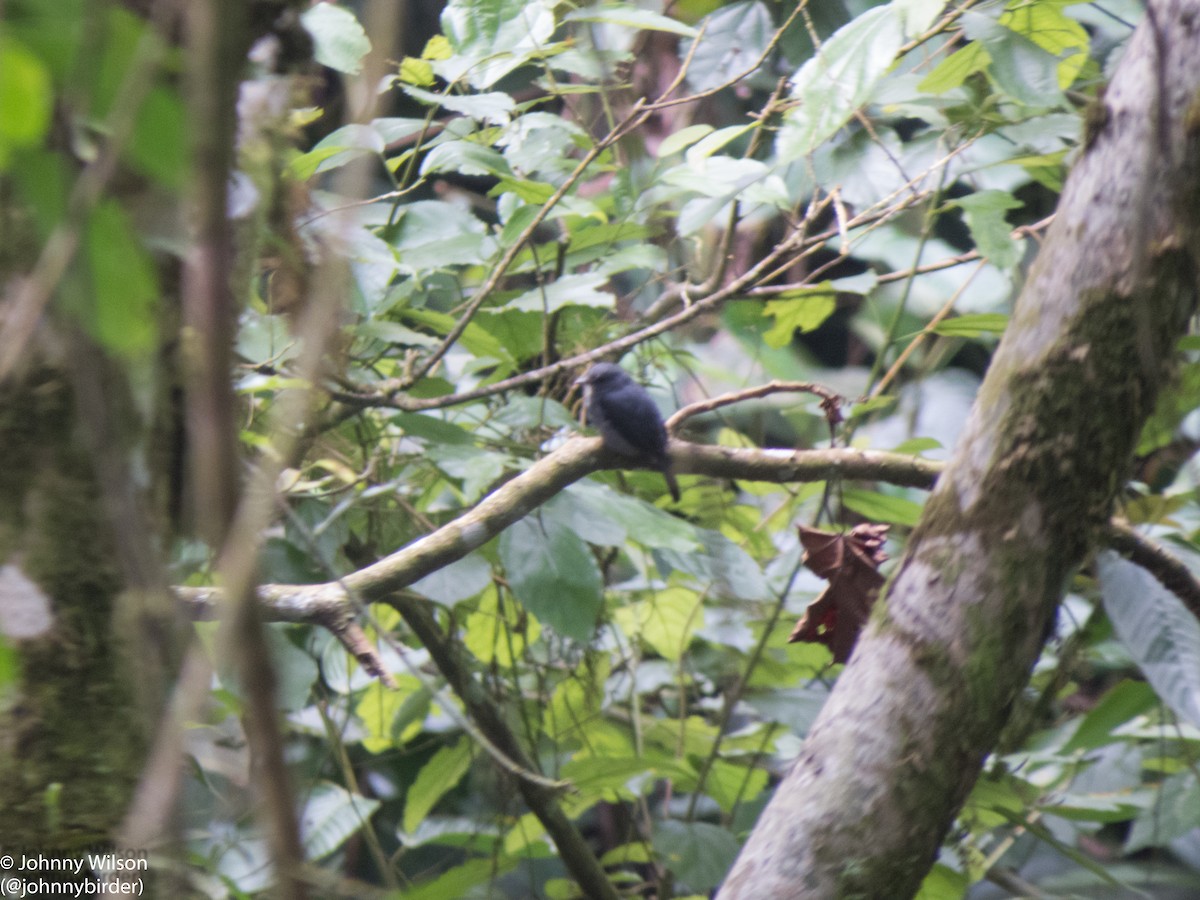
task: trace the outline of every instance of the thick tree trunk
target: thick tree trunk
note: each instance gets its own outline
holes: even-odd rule
[[[1165,377],[1176,341],[1196,304],[1200,267],[1200,0],[1158,0],[1136,33],[1093,121],[1084,150],[1067,183],[1058,214],[983,386],[963,436],[924,511],[888,593],[806,741],[803,752],[767,808],[722,889],[719,898],[902,897],[914,895],[1030,673],[1069,577],[1083,559],[1126,474],[1135,440]]]

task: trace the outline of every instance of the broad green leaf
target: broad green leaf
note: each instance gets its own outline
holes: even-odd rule
[[[1109,689],[1095,706],[1091,708],[1062,749],[1065,755],[1078,750],[1092,750],[1116,740],[1112,731],[1136,716],[1148,712],[1159,704],[1153,688],[1144,682],[1131,682],[1128,678],[1113,688]]]
[[[910,527],[915,526],[920,517],[922,506],[908,499],[857,488],[845,488],[842,493],[843,505],[873,522],[882,522]]]
[[[1125,845],[1125,852],[1133,853],[1146,847],[1162,846],[1200,826],[1200,782],[1191,768],[1167,779],[1162,785],[1159,797],[1135,819]]]
[[[512,172],[505,158],[493,149],[472,141],[460,140],[440,144],[432,149],[425,157],[420,170],[422,175],[429,175],[441,172],[457,173],[470,176],[510,176]]]
[[[601,864],[606,867],[634,864],[643,864],[652,862],[652,856],[651,849],[645,843],[635,842],[621,845],[606,852],[601,858]]]
[[[516,861],[511,857],[490,855],[486,858],[472,858],[425,882],[406,887],[402,895],[405,900],[443,900],[476,896],[476,889],[495,880],[516,867]]]
[[[685,553],[698,550],[701,546],[695,528],[689,523],[641,500],[621,493],[594,480],[573,484],[562,493],[561,511],[558,497],[548,505],[557,518],[589,542],[604,546],[619,546],[627,537],[645,546],[667,549]]]
[[[444,606],[451,606],[463,600],[476,595],[491,583],[492,571],[487,561],[479,553],[472,553],[435,571],[410,585],[410,589],[427,597]]]
[[[696,783],[696,773],[688,764],[665,753],[651,750],[643,755],[630,757],[577,755],[562,768],[561,775],[572,783],[586,803],[610,798],[615,794],[630,800],[653,788],[656,781],[667,777],[679,785],[690,786]]]
[[[632,603],[614,611],[613,617],[627,635],[641,638],[666,660],[678,661],[686,651],[696,630],[704,625],[704,613],[701,597],[693,590],[677,587],[672,587],[652,594],[648,599]]]
[[[331,3],[319,3],[308,8],[300,16],[302,24],[314,40],[314,56],[317,62],[346,74],[358,74],[361,70],[362,60],[370,50],[371,44],[359,22],[349,10]]]
[[[512,194],[531,206],[540,206],[549,201],[556,191],[555,186],[547,182],[518,178],[502,173],[498,173],[498,184],[489,191],[489,196],[499,196],[507,192]],[[504,244],[508,245],[512,243],[520,232],[526,227],[527,221],[506,224]],[[509,236],[507,224],[512,224],[513,235]],[[530,208],[528,218],[532,220],[534,211]]]
[[[780,348],[790,345],[796,332],[810,332],[822,325],[836,309],[836,293],[828,282],[809,288],[799,289],[767,302],[763,309],[763,315],[773,317],[776,323],[762,335],[764,341],[769,347]]]
[[[916,437],[904,441],[892,448],[890,452],[900,454],[917,456],[929,450],[934,450],[943,449],[943,445],[937,440],[933,438],[923,437]]]
[[[686,151],[685,158],[689,165],[695,167],[700,166],[702,161],[718,152],[731,142],[757,127],[757,122],[744,125],[731,126],[717,130],[700,139]]]
[[[695,29],[679,21],[649,10],[626,3],[605,3],[572,11],[563,17],[564,21],[594,22],[628,27],[640,30],[648,30],[665,32],[693,38],[698,34]]]
[[[602,603],[602,579],[598,565],[584,542],[572,532],[564,529],[545,529],[535,516],[529,516],[510,527],[500,536],[500,556],[513,592],[526,608],[543,623],[551,626],[561,634],[585,643],[593,637]]]
[[[535,814],[531,812],[520,816],[510,828],[504,837],[502,848],[505,854],[513,857],[528,856],[530,849],[538,844],[543,843],[542,839],[545,834],[545,828]]]
[[[970,879],[965,873],[957,871],[942,863],[936,863],[924,879],[914,900],[963,900],[970,885]]]
[[[1160,394],[1154,412],[1144,425],[1136,452],[1141,457],[1167,445],[1175,439],[1177,430],[1184,419],[1200,406],[1200,363],[1188,362],[1178,368],[1174,378]]]
[[[848,122],[851,116],[869,100],[881,78],[892,67],[903,40],[925,29],[941,9],[941,5],[923,1],[905,3],[898,0],[892,4],[871,8],[835,32],[792,78],[790,95],[798,104],[785,115],[775,148],[783,163],[790,162],[807,156]]]
[[[714,760],[704,784],[704,792],[715,800],[724,812],[731,813],[737,804],[753,801],[767,786],[768,778],[767,771],[762,767],[739,765],[720,759]]]
[[[543,286],[526,292],[508,303],[507,308],[534,312],[553,313],[563,306],[572,305],[612,309],[616,302],[613,294],[603,289],[610,279],[599,273],[586,272],[565,275]]]
[[[463,331],[459,339],[463,346],[479,357],[486,357],[497,360],[509,360],[502,344],[480,326],[471,321]],[[429,327],[442,334],[448,334],[457,323],[456,319],[448,314],[426,309],[405,308],[400,315],[404,318]]]
[[[364,749],[373,754],[392,750],[420,732],[431,698],[429,693],[413,676],[401,675],[396,677],[400,689],[391,690],[377,680],[370,683],[355,703],[355,713],[367,731],[361,742]]]
[[[1050,107],[1063,105],[1066,101],[1059,86],[1058,59],[1029,38],[1010,29],[981,13],[966,11],[961,20],[965,33],[973,40],[981,42],[990,58],[988,72],[998,87],[1018,102],[1032,107]]]
[[[156,304],[159,295],[156,272],[134,231],[127,215],[116,201],[109,200],[98,204],[89,219],[86,234],[86,253],[91,276],[91,309],[82,313],[84,326],[104,347],[119,356],[131,359],[150,351],[156,339]]]
[[[713,126],[706,124],[688,126],[673,133],[663,140],[657,149],[656,156],[661,159],[682,151],[692,144],[714,131]]]
[[[1056,796],[1053,803],[1044,804],[1039,807],[1044,813],[1073,821],[1094,822],[1103,823],[1128,821],[1147,808],[1147,795],[1112,795],[1095,796],[1066,794],[1061,796]]]
[[[693,553],[662,549],[654,551],[659,570],[665,573],[680,571],[695,577],[699,583],[724,598],[754,601],[767,599],[772,593],[757,562],[743,549],[718,532],[696,528],[695,533],[702,543],[701,550]]]
[[[1144,569],[1109,550],[1097,555],[1097,569],[1104,606],[1117,634],[1161,699],[1182,719],[1194,725],[1200,725],[1200,625],[1179,599]]]
[[[49,127],[53,98],[53,89],[50,77],[42,61],[23,44],[9,34],[0,34],[0,171],[5,168],[11,150],[39,144]]]
[[[1015,265],[1020,259],[1021,248],[1012,237],[1012,227],[1005,217],[1005,211],[1020,208],[1023,204],[1009,192],[1000,190],[984,190],[965,196],[953,202],[962,209],[972,237],[981,255],[1000,268],[1007,269]]]
[[[741,848],[739,841],[731,832],[718,826],[702,822],[687,823],[674,820],[667,820],[655,824],[652,842],[661,864],[671,871],[676,881],[685,884],[694,891],[708,892],[721,883]]]
[[[507,125],[516,108],[515,102],[509,94],[498,92],[482,93],[469,95],[431,92],[407,84],[403,89],[408,95],[421,102],[434,107],[440,107],[485,122],[497,125]]]
[[[991,59],[982,43],[972,42],[945,58],[918,84],[918,90],[937,95],[961,86],[973,74],[985,70]]]
[[[539,62],[543,59],[556,27],[554,8],[558,5],[557,0],[449,0],[441,14],[441,26],[454,53],[435,63],[435,71],[451,84],[466,79],[475,88],[488,88],[504,76],[529,62]]]
[[[370,827],[369,819],[381,805],[381,801],[353,794],[339,785],[327,782],[321,782],[310,788],[300,823],[301,833],[307,859],[315,861],[326,857],[341,847],[347,840],[364,827]]]
[[[419,87],[430,87],[435,84],[435,80],[433,67],[428,60],[411,57],[405,57],[401,62],[399,69],[399,78],[402,82]]]
[[[545,709],[542,719],[542,729],[549,738],[557,743],[571,739],[580,744],[592,721],[600,714],[606,698],[605,684],[611,670],[610,661],[602,656],[586,660],[567,678],[556,687]]]
[[[1009,315],[997,313],[982,313],[980,314],[969,314],[946,319],[934,326],[932,330],[937,334],[950,337],[978,337],[984,334],[1002,334],[1008,325]]]
[[[495,665],[507,669],[524,658],[528,645],[536,642],[541,634],[541,627],[536,617],[527,614],[516,604],[509,602],[501,603],[498,592],[493,588],[484,592],[475,609],[467,618],[462,641],[467,650],[487,666]]]
[[[441,797],[456,786],[469,769],[473,753],[471,742],[465,738],[460,738],[450,745],[441,747],[422,768],[407,792],[402,826],[405,832],[414,832]]]
[[[774,29],[771,13],[767,5],[757,0],[730,4],[708,15],[701,44],[693,51],[691,41],[681,42],[678,53],[681,60],[686,60],[691,54],[691,63],[687,73],[687,81],[695,90],[710,90],[737,78],[748,75],[752,67],[756,65],[771,41]]]
[[[1065,89],[1071,86],[1082,70],[1087,58],[1089,47],[1088,33],[1081,24],[1063,13],[1064,3],[1047,2],[1015,3],[1000,16],[999,23],[1026,37],[1046,52],[1060,61],[1057,67],[1059,89]]]
[[[190,170],[186,123],[187,113],[178,92],[164,87],[154,87],[147,95],[138,113],[132,137],[124,152],[132,167],[163,185],[176,190],[185,186]]]

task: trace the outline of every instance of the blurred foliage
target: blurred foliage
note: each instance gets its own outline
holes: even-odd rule
[[[1086,108],[1142,11],[1132,0],[1073,7],[1059,0],[832,2],[810,10],[763,2],[569,6],[551,0],[451,0],[421,53],[395,61],[380,90],[381,117],[350,123],[298,90],[279,114],[280,145],[243,132],[232,206],[245,249],[234,276],[241,308],[236,379],[248,456],[269,445],[271,408],[296,383],[288,367],[300,351],[294,322],[314,270],[332,255],[348,266],[347,304],[319,418],[283,489],[286,508],[261,560],[265,581],[331,581],[429,534],[580,428],[568,370],[492,392],[491,386],[636,334],[624,358],[665,408],[772,379],[822,382],[859,404],[833,434],[815,396],[778,394],[689,421],[687,438],[730,446],[876,448],[943,458],[956,437],[1034,250],[1028,236],[1053,205],[1081,136]],[[864,483],[770,485],[682,476],[683,502],[672,506],[656,472],[603,472],[567,490],[467,557],[413,584],[476,663],[476,677],[545,773],[574,786],[561,800],[621,888],[656,897],[706,894],[719,883],[838,674],[824,646],[785,643],[791,625],[824,584],[802,567],[796,524],[892,523],[888,553],[895,560],[924,500],[921,491]],[[1042,888],[1083,891],[1165,877],[1200,886],[1200,716],[1196,704],[1200,633],[1177,599],[1116,559],[1077,579],[1005,742],[968,801],[920,897],[952,898],[1048,849],[1056,862]],[[101,3],[10,1],[0,38],[0,184],[4,233],[39,247],[79,215],[81,251],[55,307],[135,371],[156,351],[154,322],[172,288],[162,277],[187,242],[171,210],[188,178],[178,54],[135,14]],[[578,897],[537,821],[462,723],[463,712],[390,607],[373,606],[370,629],[400,686],[392,691],[371,679],[324,629],[290,625],[271,628],[309,859],[358,882],[405,889],[404,897]],[[214,896],[251,896],[270,887],[267,846],[247,816],[239,688],[225,679],[192,734],[186,825],[192,862]],[[1196,363],[1191,363],[1147,430],[1130,506],[1143,528],[1196,568],[1200,507],[1195,503]],[[349,8],[319,3],[302,16],[328,85],[356,76],[371,42]],[[122,130],[120,164],[150,191],[80,205],[80,174],[115,127]],[[181,542],[172,557],[179,581],[202,582],[211,574],[198,547]],[[340,196],[341,172],[368,165],[373,196]],[[249,72],[243,101],[279,77],[265,69]],[[728,288],[728,297],[693,316],[690,305]],[[668,103],[646,108],[679,75]]]

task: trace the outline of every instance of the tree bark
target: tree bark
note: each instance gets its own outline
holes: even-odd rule
[[[722,898],[903,897],[915,894],[957,812],[973,785],[1043,645],[1068,579],[1084,558],[1125,477],[1138,434],[1167,375],[1176,340],[1195,307],[1200,273],[1200,0],[1156,0],[1136,32],[1104,97],[1096,105],[1084,148],[1061,198],[1056,220],[981,389],[963,436],[927,505],[887,592],[793,766],[758,823],[718,896]]]

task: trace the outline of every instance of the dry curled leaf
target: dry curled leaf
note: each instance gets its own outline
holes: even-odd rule
[[[789,637],[789,642],[818,642],[830,647],[835,662],[846,662],[884,582],[878,567],[887,558],[883,551],[888,526],[880,524],[860,524],[846,533],[835,533],[799,526],[800,539],[805,551],[804,563],[811,571],[829,581],[827,588],[807,608]]]

